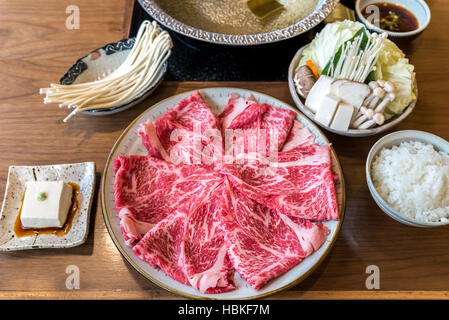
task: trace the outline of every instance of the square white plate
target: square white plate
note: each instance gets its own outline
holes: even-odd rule
[[[0,217],[0,251],[7,251],[46,248],[64,248],[73,247],[84,243],[88,235],[90,216],[90,212],[95,186],[95,162],[83,162],[85,163],[64,164],[41,166],[10,166],[9,169],[7,184]],[[27,181],[57,181],[59,180],[76,183],[80,186],[80,192],[78,198],[80,206],[74,217],[71,228],[67,234],[63,236],[59,236],[48,234],[30,236],[18,238],[14,232],[14,226],[21,204]]]

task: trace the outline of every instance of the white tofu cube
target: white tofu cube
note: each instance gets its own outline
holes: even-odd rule
[[[362,105],[367,96],[370,94],[371,90],[367,84],[343,79],[339,79],[332,82],[331,86],[331,90],[330,92],[336,96],[344,102],[353,106],[358,110]]]
[[[354,106],[351,105],[346,103],[340,103],[335,114],[331,124],[330,128],[343,131],[348,130],[354,111]]]
[[[324,97],[323,96],[330,92],[331,88],[331,83],[335,80],[332,78],[327,76],[321,75],[318,79],[313,86],[310,91],[305,102],[306,107],[310,109],[312,112],[316,113],[318,110],[320,104],[320,100]]]
[[[51,182],[49,181],[32,181],[27,182],[21,215],[21,221],[24,228],[35,228],[62,227],[67,219],[68,212],[70,208],[72,200],[72,193],[73,189],[71,185],[60,181]]]
[[[318,109],[315,115],[315,120],[321,123],[326,126],[329,126],[334,116],[336,110],[340,101],[338,98],[332,95],[328,94],[329,95],[324,95],[320,100],[319,104]]]

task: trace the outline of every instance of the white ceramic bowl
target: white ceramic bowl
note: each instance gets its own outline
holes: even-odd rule
[[[391,147],[399,144],[404,141],[419,141],[424,143],[433,145],[436,150],[449,153],[449,142],[433,134],[427,132],[414,130],[403,130],[394,132],[383,137],[374,144],[369,153],[366,162],[366,178],[369,190],[376,203],[382,210],[385,213],[392,218],[406,225],[418,227],[435,227],[445,225],[449,225],[449,222],[445,222],[425,223],[416,221],[405,216],[391,208],[385,200],[379,194],[373,184],[371,176],[371,168],[373,160],[380,151],[384,148],[391,148]]]
[[[421,0],[356,0],[355,6],[355,10],[357,18],[360,21],[370,30],[378,33],[387,32],[390,38],[400,40],[410,40],[414,38],[423,32],[425,28],[429,25],[431,18],[431,13],[429,8],[425,1]],[[407,9],[414,14],[418,21],[418,29],[408,32],[394,32],[382,29],[375,25],[371,23],[363,16],[362,11],[366,6],[373,4],[379,3],[380,2],[385,2],[390,3],[397,4]]]
[[[416,97],[404,110],[401,114],[397,115],[386,121],[383,125],[368,129],[351,129],[343,131],[339,130],[336,130],[322,124],[314,119],[314,113],[304,105],[305,101],[297,94],[294,82],[293,80],[296,67],[297,67],[303,50],[309,46],[309,45],[304,46],[298,50],[291,62],[288,71],[288,80],[289,90],[295,104],[299,110],[318,125],[327,130],[336,134],[353,137],[361,137],[374,135],[390,129],[404,120],[413,110],[416,104],[418,97],[418,88],[416,79],[415,78],[413,91],[414,91]]]

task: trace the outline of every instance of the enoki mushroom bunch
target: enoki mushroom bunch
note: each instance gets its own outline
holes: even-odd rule
[[[60,108],[66,106],[74,110],[64,119],[64,123],[79,112],[87,110],[104,109],[127,103],[143,93],[152,86],[164,64],[170,56],[172,44],[170,36],[166,31],[162,31],[156,22],[144,21],[141,25],[137,34],[134,45],[126,59],[117,69],[107,76],[102,79],[95,81],[71,85],[51,84],[49,88],[40,89],[40,94],[45,94],[44,103],[58,103]]]
[[[380,35],[376,33],[371,34],[367,33],[368,43],[363,51],[361,48],[363,41],[362,35],[357,37],[350,44],[344,44],[338,62],[335,66],[332,62],[330,65],[329,76],[337,79],[346,79],[359,82],[364,82],[370,72],[376,69],[375,65],[378,59],[379,53],[383,46],[383,41],[387,36],[387,32]],[[335,56],[331,58],[331,62],[336,59]]]

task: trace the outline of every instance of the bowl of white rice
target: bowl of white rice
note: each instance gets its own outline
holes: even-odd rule
[[[413,130],[405,130],[388,134],[376,142],[369,152],[366,164],[366,173],[367,183],[371,194],[377,204],[387,215],[400,222],[411,226],[422,227],[435,227],[449,224],[449,142],[435,135],[426,132]]]

